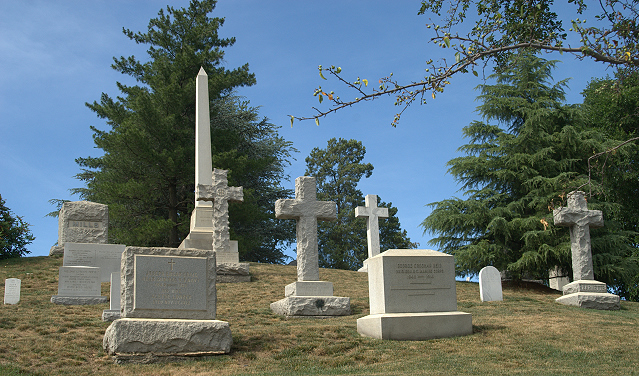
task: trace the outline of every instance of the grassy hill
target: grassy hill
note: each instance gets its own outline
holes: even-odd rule
[[[101,313],[109,305],[83,306],[60,306],[49,303],[51,296],[57,294],[57,278],[62,259],[58,257],[33,257],[0,261],[0,283],[13,276],[22,280],[21,302],[16,305],[2,305],[0,315],[0,375],[218,375],[259,374],[263,375],[334,374],[390,375],[411,374],[449,375],[454,374],[529,374],[550,375],[567,374],[594,375],[639,374],[639,303],[623,302],[620,311],[612,312],[587,310],[560,305],[553,301],[561,294],[544,288],[504,286],[504,302],[481,303],[477,284],[457,282],[458,310],[473,314],[473,336],[416,342],[384,341],[360,337],[356,330],[356,319],[368,314],[367,274],[340,270],[320,270],[320,279],[333,282],[336,296],[350,296],[353,316],[325,319],[288,319],[273,314],[268,307],[270,303],[283,298],[285,285],[296,280],[295,266],[250,264],[254,282],[237,284],[218,284],[217,318],[230,323],[234,342],[231,354],[175,363],[115,365],[102,349],[103,334],[109,323],[101,322]],[[103,295],[108,295],[108,284],[103,284]]]

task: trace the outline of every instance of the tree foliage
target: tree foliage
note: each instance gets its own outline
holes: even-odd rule
[[[319,67],[321,78],[326,79],[325,74],[334,77],[342,84],[355,92],[355,99],[341,99],[338,94],[318,87],[314,93],[322,103],[324,97],[329,98],[327,109],[315,109],[318,113],[309,117],[290,117],[302,120],[313,119],[318,123],[321,117],[363,101],[369,101],[381,96],[395,96],[395,103],[400,109],[391,124],[396,127],[403,112],[414,102],[423,104],[443,91],[453,76],[471,72],[477,76],[478,67],[494,62],[499,68],[514,53],[523,48],[549,52],[570,53],[581,59],[592,59],[614,66],[635,69],[639,66],[639,34],[637,24],[639,13],[639,3],[635,0],[603,0],[596,3],[587,3],[583,0],[570,0],[556,4],[551,0],[456,0],[452,1],[434,0],[422,0],[418,14],[427,15],[434,21],[427,25],[433,32],[431,42],[451,52],[441,57],[434,57],[427,61],[426,76],[414,78],[409,82],[400,82],[391,75],[379,79],[379,86],[369,85],[366,79],[350,79],[343,76],[341,67],[331,66],[327,68]],[[595,20],[579,19],[588,7],[596,14]],[[579,39],[578,44],[568,44],[569,37]],[[559,19],[568,11],[574,19]],[[566,7],[570,10],[560,12],[560,7]]]
[[[31,252],[24,247],[35,239],[29,228],[29,224],[23,221],[21,217],[13,214],[10,209],[6,205],[5,200],[0,196],[0,259],[4,259],[24,256]]]
[[[357,186],[362,177],[370,177],[373,170],[373,164],[363,162],[366,150],[360,141],[331,138],[328,142],[326,149],[314,148],[306,159],[307,168],[304,175],[317,177],[317,200],[337,202],[337,222],[318,222],[319,263],[321,267],[357,270],[368,256],[365,220],[354,216],[356,206],[364,206],[365,198]],[[406,231],[402,230],[397,215],[397,208],[380,200],[378,207],[389,207],[389,218],[379,221],[381,251],[389,249],[403,249],[416,248],[417,244],[410,242]]]
[[[549,270],[556,265],[567,271],[571,270],[571,256],[568,229],[553,225],[552,208],[564,205],[567,194],[586,180],[588,155],[605,149],[616,141],[606,139],[601,133],[586,126],[583,112],[579,106],[563,104],[565,80],[551,85],[551,71],[555,63],[530,54],[525,54],[509,61],[499,73],[490,77],[497,82],[493,85],[480,85],[482,103],[477,109],[486,122],[476,121],[464,128],[464,136],[471,141],[459,149],[467,155],[448,161],[449,171],[459,183],[467,199],[454,198],[430,204],[434,210],[422,223],[423,228],[437,236],[430,242],[443,251],[455,255],[459,275],[477,274],[483,266],[492,265],[501,270],[508,270],[514,278],[532,277],[546,280]],[[633,248],[629,238],[633,235],[607,214],[618,209],[618,205],[590,197],[589,208],[603,210],[606,221],[605,228],[591,231],[596,278],[619,288],[637,267],[632,258]],[[500,125],[488,124],[493,121]]]
[[[84,169],[77,177],[86,183],[86,187],[75,190],[82,198],[110,205],[110,241],[139,246],[178,246],[189,230],[190,214],[194,206],[195,106],[195,79],[201,66],[207,71],[210,102],[213,167],[230,170],[229,184],[245,186],[245,203],[230,208],[231,234],[239,239],[240,252],[244,259],[268,262],[282,262],[284,257],[282,250],[286,242],[292,240],[293,232],[272,218],[273,200],[291,195],[278,184],[284,175],[283,170],[294,148],[277,134],[277,127],[258,116],[257,109],[232,93],[235,87],[253,85],[256,81],[247,64],[231,70],[223,66],[224,48],[234,45],[234,38],[219,38],[218,31],[225,19],[208,17],[217,2],[213,0],[193,1],[185,8],[160,10],[157,18],[150,19],[146,33],[123,29],[124,34],[134,42],[148,45],[148,59],[142,62],[133,56],[114,58],[113,69],[136,80],[138,84],[131,86],[117,82],[121,95],[115,98],[103,93],[99,102],[86,103],[111,128],[103,131],[93,126],[95,145],[105,153],[99,157],[78,158],[77,163]]]

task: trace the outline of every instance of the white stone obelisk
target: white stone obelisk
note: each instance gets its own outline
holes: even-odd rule
[[[196,77],[196,97],[195,148],[195,186],[202,185],[212,185],[212,166],[209,105],[208,76],[202,67]],[[213,222],[213,205],[211,201],[201,201],[195,200],[195,207],[192,213],[190,227],[190,232],[186,239],[180,244],[179,248],[190,248],[212,250]]]

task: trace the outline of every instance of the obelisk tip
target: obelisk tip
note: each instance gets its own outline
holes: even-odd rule
[[[202,68],[204,67],[201,67],[198,73],[198,77],[200,75],[208,76],[207,75],[204,69]]]

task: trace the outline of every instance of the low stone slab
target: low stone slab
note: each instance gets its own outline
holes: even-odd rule
[[[65,296],[55,295],[51,297],[51,303],[62,305],[92,305],[106,303],[108,302],[108,296],[85,296],[87,297],[79,296]]]
[[[455,311],[453,312],[404,313],[392,313],[368,315],[357,320],[357,331],[363,336],[377,339],[390,340],[425,340],[468,335],[472,334],[472,314]]]
[[[238,263],[218,262],[217,257],[221,252],[216,252],[216,263],[217,261],[216,270],[216,283],[230,283],[251,282],[251,277],[249,271],[249,263]]]
[[[103,348],[109,355],[143,353],[166,354],[184,354],[200,352],[208,352],[229,353],[232,343],[231,329],[228,322],[212,320],[138,319],[125,318],[114,321],[107,329],[103,341]]]
[[[556,300],[556,302],[567,305],[590,309],[605,310],[620,310],[620,297],[616,295],[608,293],[606,283],[593,280],[578,280],[564,286],[564,295]]]
[[[285,286],[285,297],[294,296],[309,296],[313,297],[328,296],[333,296],[333,283],[326,281],[297,281]]]
[[[289,317],[294,316],[326,317],[331,316],[342,316],[351,314],[350,305],[350,298],[346,297],[322,296],[317,297],[297,296],[290,296],[270,304],[271,310],[275,313]]]

